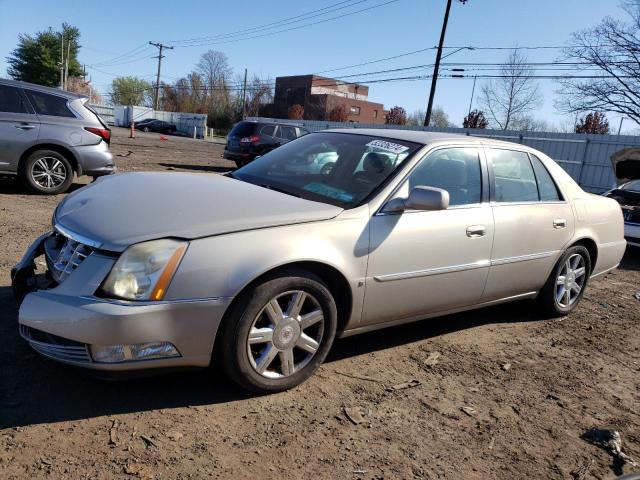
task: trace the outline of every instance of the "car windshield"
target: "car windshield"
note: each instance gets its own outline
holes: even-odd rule
[[[621,190],[640,192],[640,180],[635,180],[624,184],[621,188]]]
[[[310,134],[288,143],[272,151],[233,173],[234,178],[303,198],[335,205],[345,208],[351,208],[361,203],[397,172],[399,166],[417,151],[422,145],[410,142],[367,135],[331,132],[320,132]]]

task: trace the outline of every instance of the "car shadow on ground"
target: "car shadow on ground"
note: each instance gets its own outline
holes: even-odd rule
[[[248,399],[253,396],[225,379],[216,369],[188,370],[157,375],[111,381],[93,377],[86,371],[64,366],[41,357],[29,348],[19,336],[17,326],[18,309],[9,287],[0,287],[0,429],[42,423],[91,418],[99,416],[147,411],[166,408],[207,405]],[[502,324],[539,321],[543,319],[529,303],[524,301],[465,312],[337,340],[327,360],[327,364],[338,361],[415,342],[423,341],[457,331],[490,324]],[[640,264],[640,252],[628,251],[621,266],[621,270],[638,268]]]
[[[209,166],[207,165],[197,165],[174,163],[159,163],[158,165],[165,168],[169,169],[173,169],[180,170],[180,169],[197,171],[217,173],[225,173],[234,171],[236,169],[233,167]]]
[[[30,195],[39,195],[29,191],[15,176],[5,176],[0,178],[0,194]],[[86,186],[86,184],[77,183],[73,183],[65,193],[70,193],[82,187]]]

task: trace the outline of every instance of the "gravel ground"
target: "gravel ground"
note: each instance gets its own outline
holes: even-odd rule
[[[580,307],[566,319],[542,320],[527,301],[434,319],[337,341],[327,363],[303,386],[281,394],[259,397],[245,394],[213,370],[184,372],[110,383],[43,359],[28,348],[17,334],[17,308],[10,294],[9,270],[34,238],[48,228],[53,208],[63,198],[26,195],[13,179],[0,180],[0,478],[280,478],[411,479],[415,478],[516,479],[522,478],[607,479],[632,471],[616,462],[606,450],[585,442],[580,436],[590,427],[615,428],[621,433],[625,452],[640,461],[640,302],[633,294],[640,291],[640,250],[627,252],[620,269],[591,284]],[[120,170],[175,170],[218,173],[231,169],[234,165],[220,158],[221,145],[181,138],[138,133],[136,139],[128,139],[125,130],[115,129],[112,148]]]

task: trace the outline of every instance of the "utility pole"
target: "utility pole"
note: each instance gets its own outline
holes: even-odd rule
[[[431,115],[433,104],[439,69],[440,61],[442,56],[442,52],[448,21],[452,0],[447,0],[447,4],[440,37],[434,69],[432,77],[431,86],[427,109],[423,126],[428,127],[431,119]],[[467,0],[458,0],[462,3],[466,3]]]
[[[242,119],[244,120],[246,116],[246,93],[247,73],[247,69],[245,68],[244,78],[243,89],[242,110]]]
[[[175,47],[168,46],[161,43],[156,43],[149,41],[149,44],[155,46],[159,48],[159,52],[158,56],[153,58],[158,58],[158,63],[156,85],[155,89],[154,106],[154,110],[159,110],[159,95],[160,85],[161,63],[163,57],[162,52],[164,48],[168,49],[172,49]]]
[[[61,47],[60,68],[60,89],[63,90],[64,88],[64,28],[61,32]]]
[[[68,86],[68,77],[69,63],[70,51],[71,39],[69,39],[67,43],[67,56],[65,60],[65,66],[64,85],[64,89],[66,90]]]

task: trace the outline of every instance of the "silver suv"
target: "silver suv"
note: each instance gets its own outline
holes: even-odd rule
[[[66,191],[72,183],[74,172],[79,176],[86,175],[96,177],[113,173],[116,169],[109,149],[110,131],[106,124],[88,105],[86,97],[52,88],[12,80],[0,79],[0,174],[17,175],[26,187],[36,193],[55,194]]]

